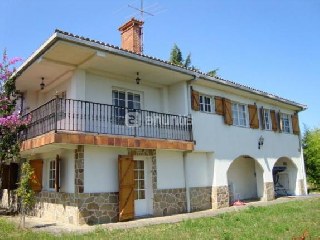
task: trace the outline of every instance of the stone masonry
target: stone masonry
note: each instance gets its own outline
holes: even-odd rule
[[[228,186],[214,186],[216,187],[212,187],[212,193],[211,197],[212,201],[212,209],[217,209],[225,207],[229,207],[229,191]]]
[[[88,225],[114,222],[118,222],[118,214],[119,210],[118,203],[118,195],[117,191],[112,193],[89,193],[79,194],[78,202],[79,214],[79,224],[90,224]]]
[[[154,216],[164,216],[181,213],[185,213],[187,211],[186,196],[186,192],[185,188],[178,188],[176,189],[159,189],[154,191]]]
[[[190,204],[191,212],[198,211],[206,210],[207,209],[211,209],[212,205],[211,200],[212,188],[211,186],[209,187],[196,187],[190,188]]]
[[[84,147],[83,145],[79,145],[75,151],[75,193],[83,193],[84,191]]]
[[[275,196],[274,191],[274,183],[272,182],[265,182],[264,185],[264,191],[263,200],[265,201],[269,201],[274,200]]]

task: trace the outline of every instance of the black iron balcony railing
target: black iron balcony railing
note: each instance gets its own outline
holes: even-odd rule
[[[136,109],[131,109],[113,105],[97,103],[87,101],[67,99],[55,98],[24,116],[24,118],[31,118],[31,122],[21,135],[22,140],[29,139],[51,131],[69,131],[91,133],[119,135],[176,140],[192,141],[192,124],[191,117],[162,113],[151,111]]]

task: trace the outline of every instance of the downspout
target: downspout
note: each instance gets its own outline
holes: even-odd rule
[[[190,191],[190,187],[188,179],[187,168],[186,160],[187,154],[193,152],[191,151],[186,151],[184,152],[183,153],[183,161],[184,175],[186,194],[187,212],[189,213],[191,212],[191,208]],[[188,80],[187,81],[187,102],[188,116],[191,116],[191,101],[190,94],[191,96],[190,88],[191,82],[197,80],[199,77],[199,75],[194,75],[192,79]],[[192,134],[193,137],[193,132]],[[193,129],[191,130],[193,131]]]

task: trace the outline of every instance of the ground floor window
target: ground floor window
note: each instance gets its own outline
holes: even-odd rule
[[[144,170],[145,166],[144,165],[144,161],[140,160],[135,160],[134,163],[134,172],[135,190],[135,200],[145,199],[145,181]]]
[[[57,161],[53,160],[49,162],[49,189],[55,189],[55,184],[56,168],[56,162]]]

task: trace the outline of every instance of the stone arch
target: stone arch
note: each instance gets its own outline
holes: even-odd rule
[[[259,164],[257,160],[247,155],[242,155],[233,160],[228,169],[227,174],[228,183],[230,198],[230,204],[233,204],[233,202],[239,200],[256,199],[260,199],[263,197],[264,193],[263,167]]]
[[[286,157],[280,157],[275,163],[273,167],[273,178],[275,191],[275,195],[276,197],[289,195],[296,195],[297,191],[297,186],[296,188],[298,173],[298,169],[295,163],[290,158]]]

